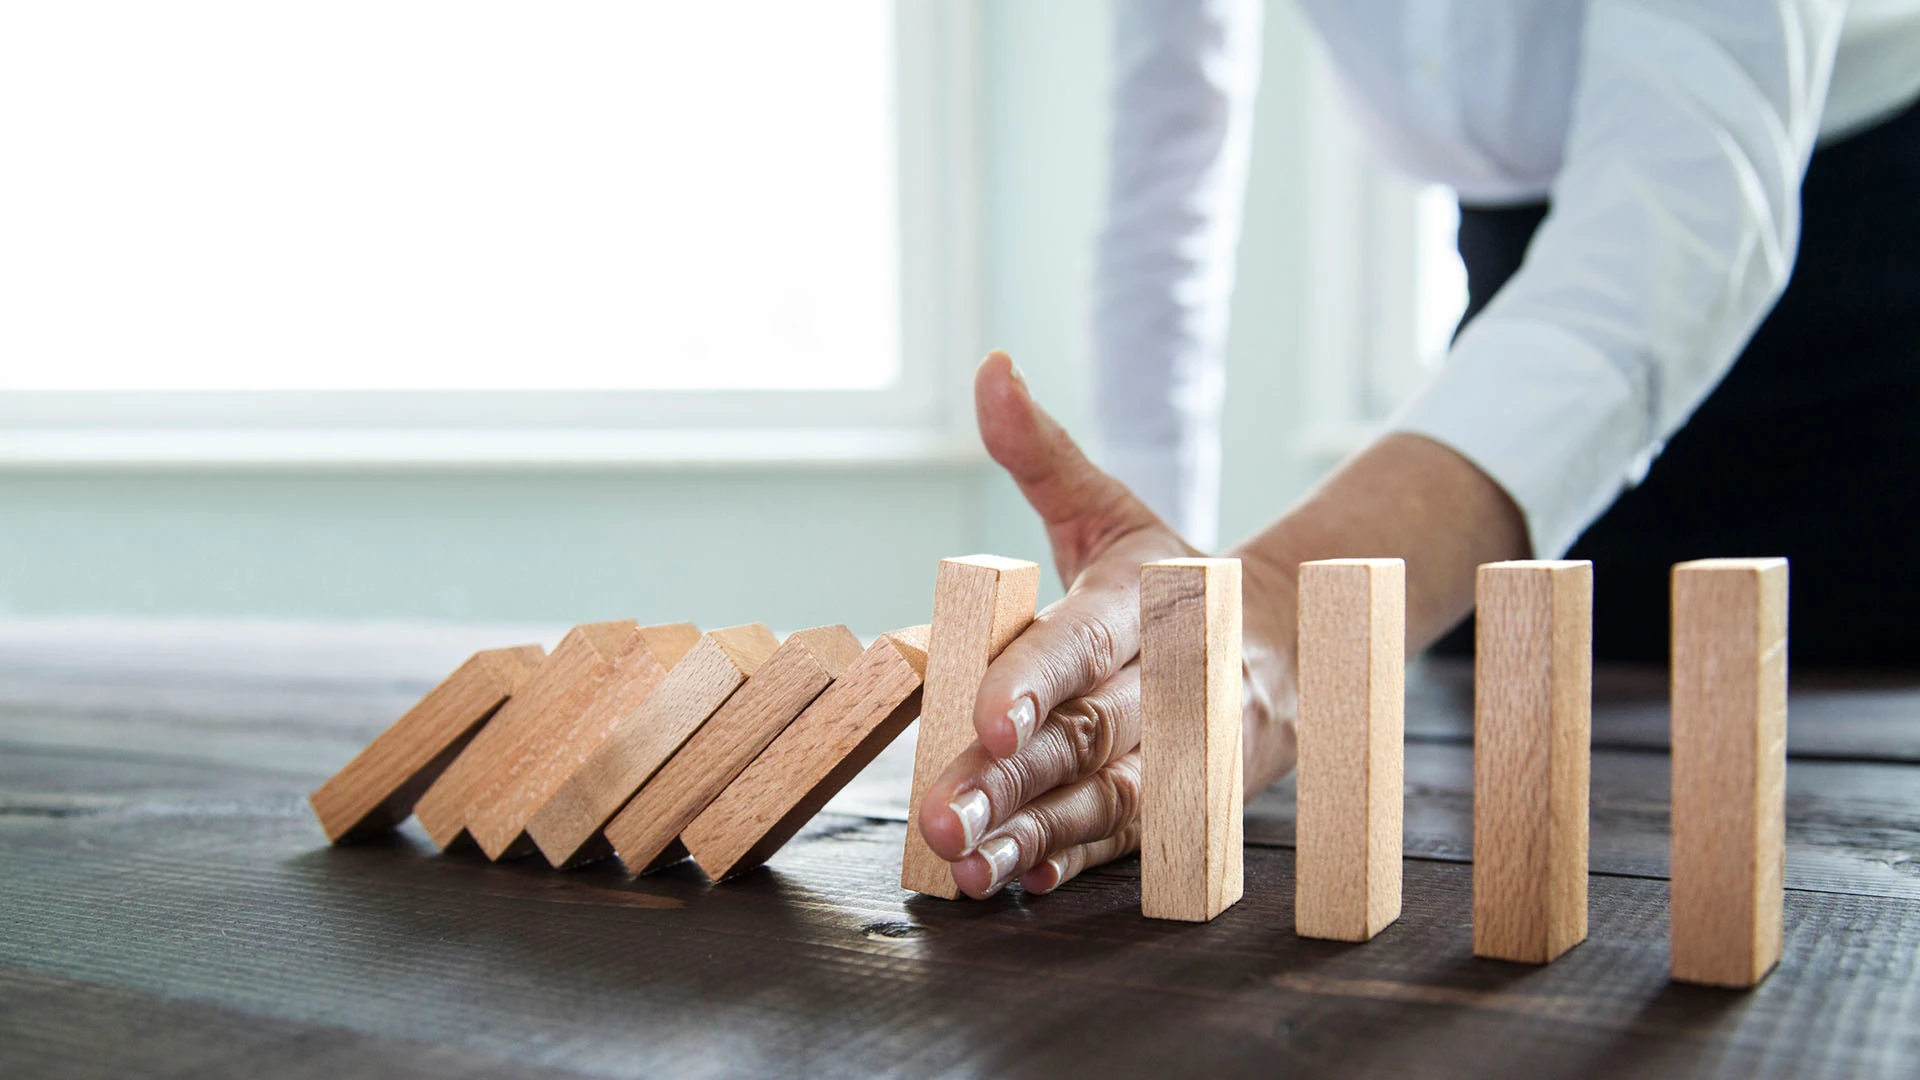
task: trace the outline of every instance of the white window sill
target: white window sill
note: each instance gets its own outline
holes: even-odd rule
[[[969,467],[987,460],[975,436],[942,431],[882,429],[734,429],[632,430],[310,430],[288,431],[213,430],[17,430],[0,432],[0,470],[79,468],[94,469],[286,468],[623,468],[932,466]]]

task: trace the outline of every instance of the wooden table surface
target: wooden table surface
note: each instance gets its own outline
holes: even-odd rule
[[[1758,991],[1737,993],[1669,984],[1667,975],[1667,763],[1660,673],[1602,670],[1596,680],[1590,939],[1544,969],[1474,959],[1470,954],[1470,688],[1460,666],[1428,665],[1409,679],[1405,914],[1371,944],[1301,941],[1292,934],[1292,786],[1265,792],[1247,813],[1246,899],[1210,925],[1164,924],[1139,917],[1137,861],[1099,869],[1051,896],[957,903],[909,897],[895,888],[911,747],[897,744],[764,870],[717,888],[688,866],[634,883],[607,866],[572,872],[435,855],[413,824],[390,841],[329,849],[304,796],[473,647],[526,639],[501,629],[0,623],[0,1076],[838,1076],[843,1075],[1920,1076],[1920,679],[1794,676],[1787,794],[1786,954]]]

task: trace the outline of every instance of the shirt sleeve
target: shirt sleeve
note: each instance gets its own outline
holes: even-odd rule
[[[1438,376],[1393,425],[1452,446],[1502,485],[1526,516],[1534,551],[1544,557],[1563,552],[1627,485],[1638,482],[1660,450],[1724,376],[1788,282],[1798,242],[1800,185],[1817,134],[1844,4],[1809,0],[1674,0],[1658,4],[1596,0],[1589,6],[1571,122],[1549,214],[1532,240],[1521,268],[1462,334]]]
[[[1224,341],[1251,135],[1251,108],[1258,81],[1262,14],[1259,0],[1126,0],[1115,9],[1115,64],[1106,220],[1096,252],[1093,331],[1100,464],[1124,481],[1197,547],[1211,548],[1217,528]]]

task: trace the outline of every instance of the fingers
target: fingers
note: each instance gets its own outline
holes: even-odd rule
[[[952,864],[953,880],[964,893],[975,898],[987,898],[1052,854],[1063,853],[1110,838],[1124,839],[1125,832],[1138,821],[1141,788],[1141,759],[1137,750],[1124,755],[1085,778],[1049,792],[1014,814],[982,842],[975,852]],[[1097,853],[1090,848],[1081,856],[1088,861]]]
[[[1085,870],[1121,858],[1138,850],[1140,840],[1140,822],[1136,820],[1118,835],[1068,849],[1052,855],[1021,875],[1022,888],[1028,893],[1043,894],[1053,891]]]
[[[931,785],[920,807],[919,826],[932,851],[951,862],[973,852],[978,843],[1020,809],[1054,788],[1084,779],[1138,746],[1140,737],[1140,685],[1138,664],[1130,664],[1092,693],[1063,704],[1018,752],[1002,758],[977,745],[968,749]]]

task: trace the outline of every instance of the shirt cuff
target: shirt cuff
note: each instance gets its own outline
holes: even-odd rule
[[[1622,489],[1642,478],[1655,452],[1645,394],[1597,348],[1557,326],[1539,321],[1481,316],[1464,330],[1437,377],[1394,421],[1392,429],[1428,437],[1457,451],[1502,486],[1524,515],[1536,558],[1558,557],[1612,503]]]

